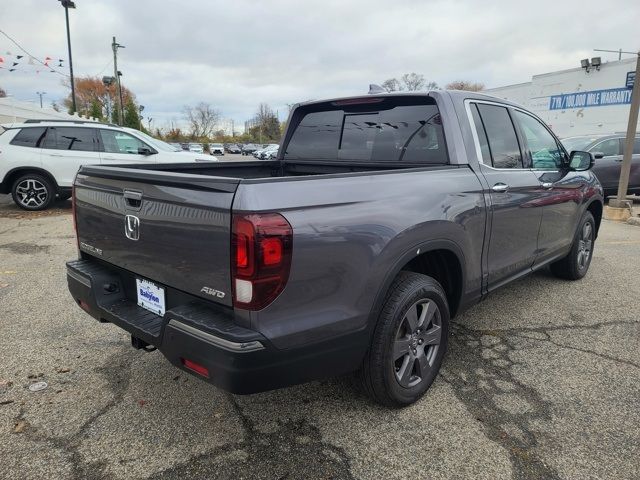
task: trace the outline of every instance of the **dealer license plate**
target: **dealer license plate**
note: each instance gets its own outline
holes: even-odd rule
[[[152,282],[147,280],[136,278],[137,290],[137,301],[138,305],[160,316],[163,316],[165,312],[165,293],[164,288],[158,286]]]

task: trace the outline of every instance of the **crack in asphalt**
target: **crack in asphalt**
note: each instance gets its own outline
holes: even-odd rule
[[[619,320],[621,321],[600,322],[592,324],[564,325],[558,325],[543,327],[519,327],[504,329],[474,330],[477,332],[497,335],[503,333],[507,333],[524,339],[538,341],[548,342],[558,347],[577,351],[590,354],[612,362],[622,364],[636,368],[640,368],[640,364],[632,361],[616,357],[590,349],[582,348],[558,342],[552,338],[549,332],[555,331],[572,330],[597,330],[604,327],[617,326],[625,326],[634,325],[640,327],[640,321],[633,321]],[[524,334],[532,332],[543,334],[545,338],[536,337]]]
[[[516,363],[508,355],[517,348],[509,339],[486,332],[473,330],[454,322],[450,339],[448,358],[440,374],[441,378],[451,386],[456,396],[481,425],[487,438],[504,448],[508,454],[513,468],[513,478],[527,480],[535,479],[548,480],[560,478],[558,472],[539,457],[536,451],[541,433],[533,431],[537,422],[552,420],[552,403],[547,401],[533,388],[521,382],[512,374],[511,369]]]
[[[43,443],[51,445],[68,457],[72,470],[74,479],[105,480],[113,477],[107,473],[107,460],[86,461],[79,450],[81,443],[87,432],[95,423],[99,419],[113,408],[122,402],[126,391],[130,383],[132,362],[126,358],[129,348],[123,352],[112,355],[109,360],[95,370],[107,379],[113,398],[84,422],[76,432],[66,436],[46,436],[38,434],[38,430],[30,423],[24,432],[28,439],[37,443]],[[24,410],[21,409],[15,421],[26,420]]]
[[[319,430],[304,420],[296,421],[278,422],[278,428],[273,432],[266,433],[258,430],[242,410],[235,396],[228,394],[229,401],[242,426],[244,433],[244,440],[227,444],[200,455],[194,456],[151,477],[157,480],[182,479],[241,479],[245,478],[258,479],[285,479],[308,478],[354,480],[350,470],[350,460],[344,450],[322,441]]]
[[[513,469],[513,477],[517,479],[552,479],[559,478],[558,472],[544,462],[536,453],[536,447],[545,434],[539,431],[534,432],[532,428],[539,421],[553,421],[552,403],[544,400],[535,389],[517,380],[511,372],[512,367],[519,364],[510,358],[510,353],[517,349],[514,339],[548,342],[558,347],[588,353],[607,360],[640,369],[638,363],[591,350],[561,343],[552,338],[551,333],[569,330],[598,330],[605,327],[618,326],[640,325],[638,321],[619,320],[606,322],[557,325],[534,327],[518,327],[502,329],[487,329],[475,330],[458,323],[453,325],[448,359],[440,375],[453,389],[456,396],[482,425],[488,438],[506,449],[509,454]],[[572,319],[581,320],[578,316],[572,315]],[[533,336],[537,333],[543,336]]]

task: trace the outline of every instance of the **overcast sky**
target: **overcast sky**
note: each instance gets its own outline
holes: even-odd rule
[[[288,104],[310,99],[366,93],[368,85],[408,72],[416,72],[441,85],[456,79],[479,81],[490,87],[528,81],[532,75],[579,66],[579,59],[594,56],[593,48],[640,49],[638,33],[639,0],[585,2],[576,0],[495,1],[357,0],[265,0],[261,2],[240,0],[165,1],[151,0],[76,0],[77,10],[69,10],[75,76],[113,74],[111,36],[127,47],[119,51],[119,67],[123,74],[123,83],[132,90],[156,126],[165,126],[171,118],[182,122],[182,106],[200,101],[209,102],[238,124],[251,117],[258,103],[267,102],[285,118]],[[57,0],[2,1],[0,28],[38,58],[66,59],[62,71],[68,73],[64,11]],[[0,69],[0,86],[20,100],[37,100],[36,91],[46,91],[45,102],[58,101],[69,92],[61,83],[63,76],[25,63],[23,58],[16,72]],[[15,59],[5,53],[23,53],[0,33],[0,53],[7,68]],[[616,54],[602,54],[604,60],[618,59]]]

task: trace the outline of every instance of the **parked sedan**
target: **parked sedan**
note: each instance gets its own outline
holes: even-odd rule
[[[188,145],[188,149],[190,152],[197,153],[204,153],[204,149],[201,143],[191,143]]]
[[[219,155],[223,156],[225,152],[224,150],[224,146],[220,143],[214,143],[209,145],[209,151],[211,155]]]
[[[269,146],[264,149],[260,151],[259,155],[256,157],[262,160],[268,160],[272,159],[276,157],[278,152],[279,146],[278,144],[270,144]]]
[[[606,196],[617,194],[624,149],[625,134],[610,134],[606,135],[575,136],[563,139],[562,143],[568,151],[587,151],[592,153],[596,159],[593,171],[601,182]],[[640,194],[640,135],[636,135],[634,145],[628,191],[630,193]]]
[[[227,152],[227,153],[234,154],[238,154],[242,153],[242,152],[239,146],[235,144],[231,144],[225,148]]]

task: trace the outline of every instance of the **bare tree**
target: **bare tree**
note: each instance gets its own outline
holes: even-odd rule
[[[183,110],[184,115],[190,126],[191,136],[194,138],[207,138],[212,135],[221,117],[221,113],[207,102],[200,102],[194,106],[185,106]]]
[[[402,74],[399,81],[397,78],[390,78],[384,81],[381,85],[387,92],[404,91],[421,91],[434,90],[439,88],[436,82],[431,81],[427,82],[425,79],[424,75],[415,73]]]
[[[478,82],[474,82],[463,80],[458,80],[449,83],[444,87],[447,89],[460,90],[473,91],[477,92],[478,91],[484,90],[485,86],[483,83]]]
[[[401,80],[403,85],[406,90],[411,91],[419,91],[424,89],[426,82],[424,75],[420,74],[412,73],[402,74]]]
[[[269,105],[265,103],[260,103],[252,121],[253,125],[250,129],[249,133],[261,143],[263,140],[272,141],[279,140],[280,136],[280,124],[277,115]]]
[[[399,81],[395,78],[391,78],[386,80],[381,84],[382,89],[383,88],[388,92],[402,91],[402,86]]]

